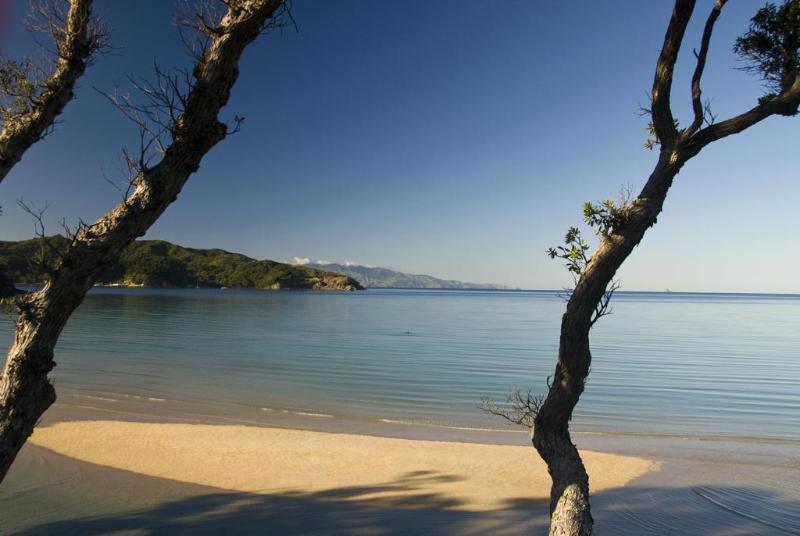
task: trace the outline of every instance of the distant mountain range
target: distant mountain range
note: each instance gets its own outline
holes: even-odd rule
[[[185,288],[202,287],[217,288],[221,287],[267,289],[359,290],[363,288],[358,282],[347,276],[327,270],[281,263],[269,260],[258,260],[239,254],[216,249],[193,249],[158,240],[141,240],[133,243],[124,250],[119,262],[100,278],[98,284],[112,286],[133,286]],[[31,261],[42,251],[63,251],[66,246],[66,239],[59,236],[15,242],[0,242],[0,281],[33,284],[41,282],[43,278]],[[49,246],[42,248],[42,240],[47,240]]]
[[[491,290],[508,290],[512,288],[503,285],[493,284],[481,284],[442,279],[422,274],[411,274],[380,267],[363,266],[354,264],[320,263],[309,263],[304,265],[319,269],[328,270],[346,275],[357,281],[365,287],[370,288],[434,289]]]

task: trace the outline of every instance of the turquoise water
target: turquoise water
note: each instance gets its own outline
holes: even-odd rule
[[[543,390],[554,366],[563,300],[554,292],[372,290],[352,293],[215,290],[94,289],[66,327],[57,349],[56,386],[97,397],[136,396],[156,402],[174,400],[222,402],[277,411],[284,410],[359,419],[399,421],[469,427],[504,427],[503,423],[482,414],[477,407],[483,395],[501,399],[510,386]],[[572,426],[583,431],[632,432],[698,436],[770,437],[800,441],[800,296],[660,293],[619,293],[614,300],[614,314],[599,321],[592,334],[594,361],[589,381]],[[12,335],[10,320],[0,320],[0,338],[9,345]]]

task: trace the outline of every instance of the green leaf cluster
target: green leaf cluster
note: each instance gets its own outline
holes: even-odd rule
[[[42,87],[39,81],[35,79],[33,65],[31,61],[27,59],[19,62],[0,55],[0,121],[5,125],[11,123],[18,117],[30,111],[40,94]]]
[[[567,232],[564,239],[564,245],[548,249],[547,253],[551,259],[561,259],[565,261],[565,265],[570,272],[576,275],[579,275],[588,262],[587,253],[590,247],[586,241],[582,238],[580,230],[576,227],[570,227]]]
[[[589,202],[584,203],[583,208],[583,214],[585,223],[590,227],[594,229],[598,236],[605,238],[611,235],[615,229],[618,229],[625,224],[629,217],[632,205],[627,194],[625,194],[617,201],[608,199],[596,204]]]
[[[599,203],[586,202],[583,206],[583,212],[584,222],[602,239],[607,239],[627,222],[634,205],[631,201],[631,193],[624,189],[618,200],[607,199]],[[570,227],[565,235],[562,245],[547,249],[546,253],[552,259],[562,259],[569,272],[576,276],[580,276],[590,259],[588,254],[590,247],[583,237],[578,227]]]
[[[744,69],[758,74],[773,91],[780,92],[789,88],[798,76],[800,43],[800,0],[786,0],[779,6],[769,2],[755,14],[746,33],[736,39],[734,50],[746,63]]]

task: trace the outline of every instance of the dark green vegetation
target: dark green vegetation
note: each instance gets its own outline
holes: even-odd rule
[[[763,97],[761,101],[770,100],[783,91],[789,90],[796,79],[799,65],[798,57],[800,49],[800,3],[796,0],[789,0],[778,6],[769,2],[755,14],[747,33],[736,39],[734,50],[746,63],[744,69],[760,76],[771,91]]]
[[[4,297],[11,296],[17,293],[17,290],[13,283],[4,273],[0,272],[0,297]]]
[[[272,289],[358,290],[363,288],[358,282],[348,276],[328,271],[286,264],[268,260],[256,260],[241,254],[227,252],[219,249],[192,249],[157,240],[140,240],[133,243],[125,249],[120,259],[113,268],[98,280],[98,284],[111,285],[162,287],[224,287]],[[52,265],[59,251],[65,251],[66,239],[59,236],[15,242],[0,242],[0,271],[17,283],[38,284],[46,278],[46,265]]]
[[[466,283],[460,281],[439,279],[428,275],[403,273],[385,268],[346,264],[311,264],[310,266],[321,269],[330,270],[352,277],[362,285],[369,288],[433,289],[448,289],[477,290],[482,289],[501,290],[510,288],[502,285]]]

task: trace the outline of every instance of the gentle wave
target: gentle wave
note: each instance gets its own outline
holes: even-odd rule
[[[92,395],[87,395],[75,394],[77,395],[73,395],[78,398],[82,398],[91,400],[95,400],[107,402],[120,402],[118,401],[120,400],[111,398]]]
[[[727,511],[790,534],[800,534],[800,511],[791,499],[783,503],[780,497],[771,495],[762,490],[756,491],[746,488],[715,488],[698,486],[692,487],[692,491],[698,496]]]
[[[334,418],[334,415],[322,413],[304,411],[281,409],[277,409],[266,407],[261,407],[260,409],[265,412],[271,413],[276,412],[293,415],[310,417],[325,418]]]
[[[384,423],[404,425],[429,427],[456,430],[484,432],[499,433],[522,433],[522,430],[513,430],[494,428],[487,428],[449,425],[422,421],[400,420],[381,418],[377,420]]]

